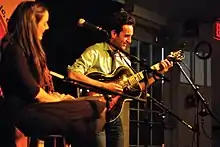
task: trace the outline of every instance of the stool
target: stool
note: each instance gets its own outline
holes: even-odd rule
[[[39,144],[39,140],[40,142],[41,138],[43,139],[52,138],[53,140],[53,147],[58,147],[57,144],[57,139],[60,138],[61,138],[63,142],[62,141],[62,146],[65,147],[71,147],[71,145],[66,144],[66,142],[65,137],[64,137],[61,135],[47,135],[49,136],[42,137],[28,136],[27,143],[27,147],[40,147]]]

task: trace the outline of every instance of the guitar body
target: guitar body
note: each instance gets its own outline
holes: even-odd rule
[[[129,95],[134,97],[139,98],[142,94],[139,84],[138,85],[139,81],[134,78],[130,78],[134,75],[132,71],[128,67],[124,66],[121,66],[116,69],[110,74],[105,74],[101,72],[94,72],[87,74],[87,76],[93,79],[103,82],[112,82],[121,85],[123,88],[123,94]],[[112,102],[113,101],[115,101],[112,107],[110,107],[109,114],[109,121],[112,122],[117,119],[120,115],[123,109],[123,106],[125,102],[130,100],[132,100],[127,98],[111,95]],[[81,96],[96,96],[101,95],[87,89],[82,89],[80,90]],[[110,104],[111,106],[111,101]]]

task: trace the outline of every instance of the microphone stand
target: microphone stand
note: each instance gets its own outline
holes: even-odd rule
[[[182,119],[176,115],[170,110],[162,103],[157,100],[153,97],[152,96],[148,96],[149,99],[154,102],[155,106],[156,105],[164,111],[166,111],[163,113],[168,113],[169,114],[175,118],[179,121],[189,129],[194,132],[198,131],[197,130]]]
[[[199,91],[199,87],[195,85],[192,81],[187,75],[185,71],[184,72],[183,68],[179,62],[176,62],[176,64],[183,74],[187,80],[189,84],[190,84],[194,91],[195,95],[197,99],[196,118],[196,128],[197,136],[196,134],[197,142],[197,147],[199,147],[200,134],[199,121],[199,115],[203,117],[207,115],[208,114],[212,117],[219,123],[220,123],[220,119],[216,116],[213,113],[210,109],[208,103],[208,101],[207,103],[204,97],[203,97]],[[199,102],[201,101],[203,106],[205,107],[199,112]]]

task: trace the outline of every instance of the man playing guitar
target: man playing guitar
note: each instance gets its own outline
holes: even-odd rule
[[[114,70],[120,67],[128,67],[131,74],[133,74],[131,69],[130,68],[131,63],[129,59],[121,52],[117,50],[111,45],[105,42],[97,43],[87,48],[77,60],[73,64],[73,65],[68,67],[68,74],[69,78],[84,82],[95,86],[107,89],[112,91],[119,92],[123,92],[124,86],[121,84],[114,82],[106,82],[95,79],[96,75],[92,77],[88,76],[92,73],[98,72],[102,75],[112,74]],[[107,30],[110,36],[110,43],[119,48],[123,50],[128,49],[132,41],[132,37],[134,32],[134,28],[135,22],[134,18],[125,11],[123,10],[114,14],[110,22],[110,26]],[[107,147],[123,147],[123,129],[120,117],[109,124],[110,130],[110,136],[106,136],[110,140],[109,143],[111,144],[107,144]],[[173,66],[173,63],[166,59],[155,65],[159,73],[163,74],[168,71],[169,68]],[[104,132],[97,134],[97,138],[100,143],[99,147],[106,147]],[[156,76],[148,78],[146,83],[148,83],[147,87],[156,81],[154,80],[160,78]],[[138,83],[142,89],[140,90],[145,90],[145,82]],[[128,71],[126,69],[121,71]]]

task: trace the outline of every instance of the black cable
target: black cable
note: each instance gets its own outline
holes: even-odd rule
[[[210,137],[210,134],[209,136],[204,127],[204,120],[205,119],[201,118],[201,127],[203,132],[206,137],[207,138],[211,140],[214,138]]]
[[[196,133],[194,132],[193,131],[192,138],[191,147],[194,147],[195,139],[195,137]],[[194,126],[196,129],[196,121],[197,113],[195,111],[194,120]]]

